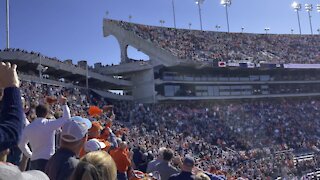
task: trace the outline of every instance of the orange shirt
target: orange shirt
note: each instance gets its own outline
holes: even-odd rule
[[[125,150],[123,150],[119,148],[118,148],[114,150],[112,150],[111,149],[110,154],[114,161],[115,161],[117,168],[118,172],[124,173],[127,172],[128,169],[131,164],[131,161],[128,156],[128,152]]]

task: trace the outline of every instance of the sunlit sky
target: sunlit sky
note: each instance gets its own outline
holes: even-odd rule
[[[103,38],[102,21],[106,16],[106,12],[109,11],[108,17],[112,19],[129,21],[129,15],[132,16],[131,22],[143,24],[160,26],[159,20],[165,20],[164,26],[173,27],[173,23],[172,0],[14,0],[10,0],[10,14],[11,18],[10,31],[10,47],[36,51],[51,57],[56,57],[62,60],[72,59],[75,64],[78,60],[88,60],[90,65],[96,62],[101,62],[104,64],[119,63],[120,59],[120,50],[116,40],[114,37]],[[241,27],[245,27],[244,31],[250,33],[264,33],[264,28],[270,28],[269,33],[284,34],[290,34],[293,28],[295,34],[299,32],[296,12],[291,8],[292,0],[233,0],[229,10],[230,32],[241,32]],[[226,18],[224,7],[220,5],[220,0],[205,0],[202,6],[202,13],[203,29],[211,31],[214,30],[216,25],[221,25],[220,31],[227,31]],[[200,29],[198,8],[194,0],[174,0],[175,4],[177,28],[189,28],[189,23],[192,23],[191,29]],[[320,14],[316,10],[316,5],[320,4],[320,0],[301,0],[299,1],[303,6],[307,3],[313,4],[314,8],[311,14],[314,34],[318,34],[317,29],[320,28]],[[0,9],[0,45],[2,49],[5,48],[6,40],[5,25],[6,21],[5,12],[5,0],[1,0]],[[300,12],[301,25],[303,34],[309,34],[310,30],[308,14],[303,8]],[[140,59],[144,56],[133,50],[129,50],[129,55],[134,58]]]

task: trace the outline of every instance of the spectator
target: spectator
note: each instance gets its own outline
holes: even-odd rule
[[[106,147],[105,143],[101,142],[97,139],[93,138],[94,139],[91,139],[85,143],[84,147],[84,151],[87,153],[95,151],[97,151],[101,150]]]
[[[101,138],[101,132],[103,128],[99,121],[96,121],[92,122],[92,127],[89,129],[88,134],[88,139],[96,139],[100,142],[106,144],[102,146],[104,148],[101,150],[107,151],[111,148],[117,147],[116,138],[116,137],[110,128],[107,128],[109,132],[109,138],[110,138],[112,143],[111,144],[108,140],[104,139]],[[83,157],[86,153],[83,147],[80,153],[80,157]]]
[[[195,180],[210,180],[210,177],[204,173],[200,172],[198,172],[195,177]]]
[[[116,164],[117,168],[117,179],[120,180],[126,180],[128,179],[127,172],[128,171],[130,166],[131,166],[131,158],[130,158],[128,153],[127,144],[126,142],[122,142],[119,146],[120,147],[110,151],[110,154]]]
[[[87,119],[77,116],[71,118],[71,121],[66,122],[62,127],[60,142],[61,146],[53,156],[49,160],[47,164],[44,172],[48,175],[51,180],[63,180],[63,179],[67,180],[70,176],[73,171],[76,167],[79,161],[76,157],[79,155],[81,149],[87,140],[87,136],[88,130],[91,126],[91,122]]]
[[[169,180],[194,180],[195,178],[195,177],[192,173],[192,169],[194,168],[195,162],[193,158],[188,156],[184,158],[182,168],[180,173],[178,174],[177,174],[170,176]]]
[[[9,152],[9,148],[11,148],[18,144],[21,134],[24,123],[23,109],[22,106],[21,95],[19,90],[20,82],[19,82],[16,70],[17,66],[15,65],[11,65],[10,63],[6,63],[0,62],[0,88],[4,90],[3,97],[2,102],[3,100],[3,106],[1,110],[0,121],[0,145],[1,161],[5,161]]]
[[[40,171],[36,170],[21,172],[17,166],[10,164],[0,163],[0,179],[3,180],[50,180],[46,174]]]
[[[179,173],[179,171],[174,167],[170,164],[170,163],[172,159],[174,154],[172,150],[167,148],[163,150],[162,157],[162,161],[155,166],[154,169],[150,169],[151,172],[156,171],[158,171],[160,174],[162,180],[168,180],[171,175]]]
[[[87,154],[81,159],[74,172],[70,179],[73,180],[116,180],[117,178],[117,171],[115,163],[112,158],[109,154],[103,151],[95,151]]]
[[[54,154],[55,150],[55,141],[54,134],[55,136],[55,131],[59,128],[66,122],[70,119],[70,111],[67,105],[67,99],[64,97],[59,97],[59,101],[62,106],[63,110],[63,117],[56,120],[54,119],[46,119],[49,112],[48,106],[44,105],[38,105],[36,109],[37,118],[29,125],[24,129],[22,136],[21,142],[19,143],[19,147],[25,155],[31,158],[31,170],[40,170],[44,172],[44,169],[47,163],[49,158]],[[33,153],[27,145],[29,142],[33,150]]]
[[[164,147],[160,147],[162,148],[159,148],[157,159],[155,159],[149,162],[147,168],[147,173],[150,173],[152,169],[155,169],[155,166],[160,163],[163,159],[163,152],[166,148]]]
[[[7,156],[9,152],[9,148],[11,148],[17,145],[24,125],[25,121],[23,114],[23,110],[20,91],[19,90],[20,82],[19,82],[16,70],[17,66],[6,63],[0,62],[0,88],[4,88],[3,101],[3,106],[1,110],[0,123],[0,179],[7,180],[15,179],[19,179],[23,180],[26,179],[45,180],[49,180],[45,174],[40,171],[33,171],[21,172],[18,167],[9,163],[6,163]]]
[[[19,166],[20,164],[22,168],[23,167],[26,165],[28,158],[27,158],[24,156],[22,156],[22,153],[18,146],[18,144],[10,149],[10,152],[8,156],[7,162],[9,162],[13,164]],[[24,127],[30,124],[29,120],[27,119],[25,114],[28,110],[28,106],[26,105],[25,98],[23,97],[21,98],[22,102],[23,109],[24,111],[25,123]],[[26,169],[24,168],[23,168],[21,169]]]

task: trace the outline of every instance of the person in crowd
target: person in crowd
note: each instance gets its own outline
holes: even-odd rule
[[[110,154],[116,164],[117,168],[117,176],[118,180],[126,180],[128,179],[127,170],[128,172],[130,165],[131,167],[131,158],[128,151],[127,144],[124,140],[119,146],[120,147],[110,151]]]
[[[101,138],[101,132],[103,128],[100,122],[96,121],[92,122],[92,127],[89,129],[88,134],[88,139],[97,139],[99,142],[105,144],[100,146],[104,148],[101,150],[107,151],[114,148],[118,146],[116,139],[116,137],[114,133],[112,132],[111,128],[107,128],[109,133],[109,137],[108,135],[110,141],[109,141],[106,139]],[[80,157],[83,157],[86,153],[86,151],[82,148],[80,153]]]
[[[8,153],[9,153],[9,149],[17,145],[19,140],[21,136],[23,126],[25,121],[24,116],[21,98],[21,94],[19,89],[20,85],[20,81],[18,80],[18,76],[16,70],[17,66],[9,63],[0,62],[0,88],[4,90],[2,100],[2,104],[3,106],[1,110],[0,119],[0,146],[1,160],[6,161]]]
[[[25,121],[22,104],[21,96],[19,88],[20,84],[16,70],[17,66],[6,63],[0,62],[0,89],[4,89],[4,93],[2,98],[3,106],[1,110],[0,121],[0,179],[7,180],[18,179],[25,180],[30,179],[41,180],[50,180],[45,174],[40,171],[33,171],[21,172],[18,167],[10,163],[6,162],[9,149],[16,146],[22,133],[22,128],[24,127]]]
[[[160,173],[161,179],[166,180],[168,180],[171,175],[179,173],[179,171],[174,167],[170,164],[171,160],[173,159],[174,153],[171,149],[167,148],[163,150],[162,155],[162,161],[156,165],[155,166],[153,169],[151,167],[150,172],[157,171]]]
[[[165,147],[161,147],[160,149],[159,147],[157,158],[149,162],[147,168],[147,173],[150,173],[152,169],[155,169],[155,166],[160,163],[163,159],[163,153],[166,148]]]
[[[195,176],[195,178],[193,179],[198,180],[211,180],[209,176],[202,172],[198,172]]]
[[[170,176],[169,180],[194,180],[195,178],[195,177],[192,172],[193,168],[194,168],[195,162],[193,158],[189,156],[186,156],[183,161],[181,172],[179,174],[175,174],[171,176]]]
[[[71,180],[116,180],[117,178],[117,168],[115,163],[111,156],[108,153],[104,151],[94,151],[85,155],[80,161],[73,173],[70,179]]]
[[[94,138],[89,140],[85,143],[84,147],[84,151],[87,153],[94,151],[98,151],[104,149],[106,147],[105,143],[101,142],[97,139]]]
[[[49,112],[49,106],[41,104],[36,107],[36,112],[37,118],[29,125],[23,130],[22,138],[19,144],[19,147],[23,153],[31,159],[30,169],[35,170],[39,170],[43,171],[47,163],[49,158],[54,154],[55,150],[55,131],[59,128],[70,119],[70,111],[67,105],[67,98],[60,96],[59,101],[63,110],[63,117],[58,119],[48,119],[46,118]],[[29,143],[33,151],[31,151],[27,144]]]
[[[84,145],[87,140],[88,129],[90,129],[91,124],[90,120],[77,116],[71,118],[71,120],[67,122],[62,126],[62,130],[60,140],[60,148],[56,152],[49,160],[45,168],[45,172],[51,180],[63,180],[63,179],[67,180],[70,176],[73,171],[76,167],[79,161],[77,158],[80,152],[80,150]]]
[[[8,164],[0,162],[0,179],[3,180],[50,180],[46,174],[41,171],[37,170],[33,170],[22,172],[20,171],[18,167],[12,164]]]
[[[140,146],[137,146],[132,149],[133,154],[132,161],[132,167],[138,170],[142,171],[141,166],[145,163],[144,158],[144,154],[146,151],[146,149]]]
[[[13,164],[18,166],[20,163],[20,162],[24,160],[23,156],[22,158],[22,153],[17,144],[16,146],[15,146],[11,148],[10,147],[10,152],[8,156],[7,162],[9,162]],[[25,98],[23,97],[21,97],[23,109],[25,113],[26,112],[28,107],[27,106],[25,100]],[[25,125],[26,127],[30,123],[26,117],[24,112],[25,120]],[[22,163],[24,163],[23,161]]]

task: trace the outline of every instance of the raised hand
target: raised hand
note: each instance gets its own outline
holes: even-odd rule
[[[12,66],[9,62],[5,63],[4,62],[0,62],[0,88],[15,87],[19,87],[20,85],[20,81],[19,81],[16,69],[17,67],[14,63]]]

